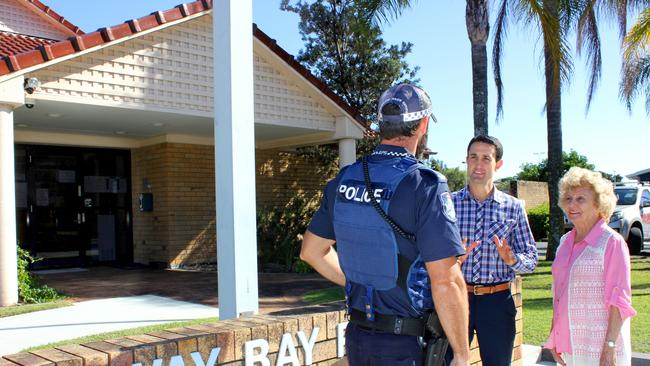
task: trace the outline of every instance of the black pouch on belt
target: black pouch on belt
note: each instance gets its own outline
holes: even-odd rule
[[[425,355],[425,366],[444,366],[445,357],[448,347],[448,341],[435,310],[429,315],[426,325],[427,333],[425,337],[426,344]]]

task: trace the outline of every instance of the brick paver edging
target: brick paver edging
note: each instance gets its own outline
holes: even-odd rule
[[[131,366],[138,363],[144,366],[183,366],[262,365],[262,359],[269,360],[269,365],[290,364],[296,360],[302,365],[346,365],[345,360],[339,358],[342,347],[344,325],[347,320],[343,309],[331,311],[286,315],[258,315],[232,320],[219,321],[214,323],[176,328],[139,335],[88,343],[79,345],[74,344],[4,356],[0,360],[0,366]],[[517,310],[516,338],[512,365],[521,365],[522,321],[521,280],[519,276],[511,287]],[[472,345],[472,365],[481,365],[476,340]]]

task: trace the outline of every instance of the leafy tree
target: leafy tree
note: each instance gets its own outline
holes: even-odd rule
[[[609,180],[612,182],[621,182],[623,177],[619,174],[614,173],[612,174],[604,172],[601,171],[600,173],[602,174],[604,178]]]
[[[447,167],[442,160],[433,159],[429,161],[429,166],[433,169],[439,172],[444,175],[447,179],[448,186],[450,191],[455,191],[459,190],[464,187],[467,183],[467,175],[465,170],[457,167],[451,168]]]
[[[465,170],[457,167],[452,168],[447,168],[443,169],[442,174],[446,176],[448,182],[449,190],[452,191],[457,191],[463,188],[467,183],[467,175]]]
[[[542,181],[548,181],[549,172],[548,163],[548,159],[545,159],[538,164],[528,163],[521,165],[521,171],[517,175],[517,180]],[[592,170],[595,168],[593,164],[589,163],[587,157],[578,153],[572,149],[569,153],[563,152],[562,155],[562,162],[563,164],[560,176],[568,171],[571,167],[576,166]]]
[[[404,59],[412,50],[412,43],[403,42],[399,45],[387,45],[381,37],[382,33],[378,25],[374,24],[365,16],[366,10],[360,6],[361,2],[350,0],[316,0],[312,1],[300,0],[292,4],[290,0],[282,0],[281,9],[300,15],[299,31],[306,47],[298,53],[297,59],[346,102],[359,111],[364,118],[370,119],[376,115],[376,102],[383,91],[396,83],[409,82],[417,83],[416,75],[419,68],[410,66]]]
[[[510,193],[511,185],[511,181],[516,181],[516,177],[506,177],[498,180],[494,182],[495,185],[497,189],[503,192]]]
[[[406,82],[416,83],[420,80],[416,78],[419,67],[410,67],[404,58],[412,51],[412,44],[404,42],[399,45],[388,45],[383,41],[381,29],[369,18],[363,1],[343,0],[299,0],[295,2],[288,0],[282,0],[280,9],[300,15],[299,31],[306,47],[298,53],[297,59],[316,76],[347,103],[359,111],[362,116],[368,120],[374,119],[376,112],[376,103],[382,92],[394,84]],[[357,155],[363,155],[373,150],[379,141],[376,135],[370,133],[357,144]]]

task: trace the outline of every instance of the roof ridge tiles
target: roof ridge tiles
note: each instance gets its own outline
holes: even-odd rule
[[[255,37],[263,43],[302,76],[314,85],[315,87],[326,95],[364,126],[368,123],[364,117],[354,108],[349,104],[343,100],[343,98],[333,92],[322,80],[318,78],[299,62],[290,54],[280,46],[278,45],[276,40],[270,37],[259,28],[256,23],[253,23],[253,32]]]
[[[66,19],[51,8],[51,7],[44,4],[38,0],[22,0],[31,4],[36,8],[55,21],[61,24],[68,29],[76,34],[84,34],[84,32],[77,26],[73,24]]]
[[[154,12],[146,16],[108,27],[101,28],[93,32],[87,33],[82,32],[69,38],[52,43],[49,50],[42,49],[36,44],[33,49],[25,50],[0,58],[0,76],[14,72],[58,58],[130,36],[162,25],[169,22],[178,20],[210,9],[212,5],[211,1],[199,0],[190,3],[183,4],[167,10]],[[25,0],[37,6],[40,10],[49,15],[56,14],[56,17],[63,18],[38,0]],[[205,4],[209,4],[209,8],[205,8]]]

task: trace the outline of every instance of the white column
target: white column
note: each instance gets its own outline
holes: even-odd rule
[[[8,306],[18,303],[17,255],[16,228],[15,183],[14,148],[13,117],[13,109],[6,105],[0,105],[0,306]]]
[[[214,115],[217,231],[217,248],[219,315],[221,319],[229,319],[258,312],[258,297],[255,174],[254,107],[252,13],[252,0],[215,0],[213,4],[214,74]]]
[[[339,145],[339,167],[342,168],[355,162],[356,160],[356,140],[352,138],[347,138],[343,139],[340,139],[338,143]]]

